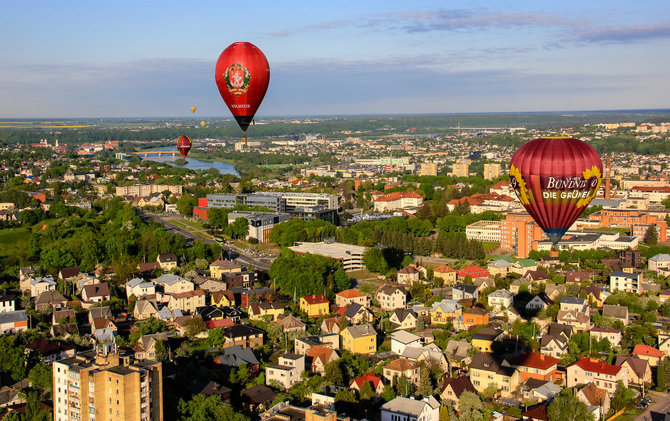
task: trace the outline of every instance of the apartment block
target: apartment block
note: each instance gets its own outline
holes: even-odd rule
[[[163,421],[163,403],[162,366],[159,362],[148,360],[139,362],[133,361],[128,357],[121,357],[115,352],[104,353],[99,349],[78,354],[73,357],[53,363],[53,412],[55,421],[135,420],[140,421]]]
[[[488,164],[484,164],[483,177],[487,180],[491,180],[495,179],[499,177],[501,172],[501,165],[498,163],[492,163]]]

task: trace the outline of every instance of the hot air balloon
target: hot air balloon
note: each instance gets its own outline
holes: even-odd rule
[[[196,107],[195,106],[191,106],[190,109],[193,114],[195,113],[196,109]]]
[[[546,137],[532,140],[521,146],[512,157],[509,174],[511,184],[523,206],[544,231],[554,246],[558,243],[565,233],[581,214],[595,196],[601,184],[603,167],[600,156],[591,146],[580,140],[568,137]]]
[[[238,123],[243,132],[243,139],[246,143],[246,131],[263,99],[268,88],[270,73],[269,64],[264,54],[254,45],[248,42],[236,42],[227,47],[221,54],[217,62],[215,72],[215,78],[220,94]]]
[[[186,157],[191,149],[192,143],[189,137],[185,136],[181,136],[177,141],[176,146],[177,144],[177,148],[181,155],[183,159],[186,159]]]

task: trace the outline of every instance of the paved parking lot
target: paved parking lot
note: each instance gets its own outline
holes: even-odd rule
[[[652,404],[645,409],[635,420],[638,421],[665,421],[665,415],[670,412],[670,394],[651,391],[648,396],[652,398]]]

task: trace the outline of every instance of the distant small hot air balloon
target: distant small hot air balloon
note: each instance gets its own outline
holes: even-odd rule
[[[177,148],[181,155],[183,159],[185,159],[189,152],[192,146],[192,143],[189,137],[185,136],[181,136],[177,141],[176,146],[177,144]]]
[[[555,246],[564,234],[583,212],[597,193],[602,180],[602,164],[600,156],[591,146],[580,140],[567,137],[547,137],[532,140],[521,146],[512,158],[509,172],[511,184],[523,206],[544,231]]]
[[[201,127],[205,127],[206,123],[204,120],[200,122]]]
[[[246,143],[246,131],[263,99],[268,87],[270,75],[269,64],[264,54],[254,45],[248,42],[236,42],[227,47],[221,54],[217,62],[215,72],[215,79],[221,96],[238,123],[243,132],[243,138]]]
[[[196,109],[196,107],[195,106],[191,106],[190,109],[193,114],[195,113]]]

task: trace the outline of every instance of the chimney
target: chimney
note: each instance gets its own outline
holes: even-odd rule
[[[610,199],[611,197],[611,161],[609,153],[606,158],[606,168],[605,170],[606,174],[605,193],[605,199]]]

